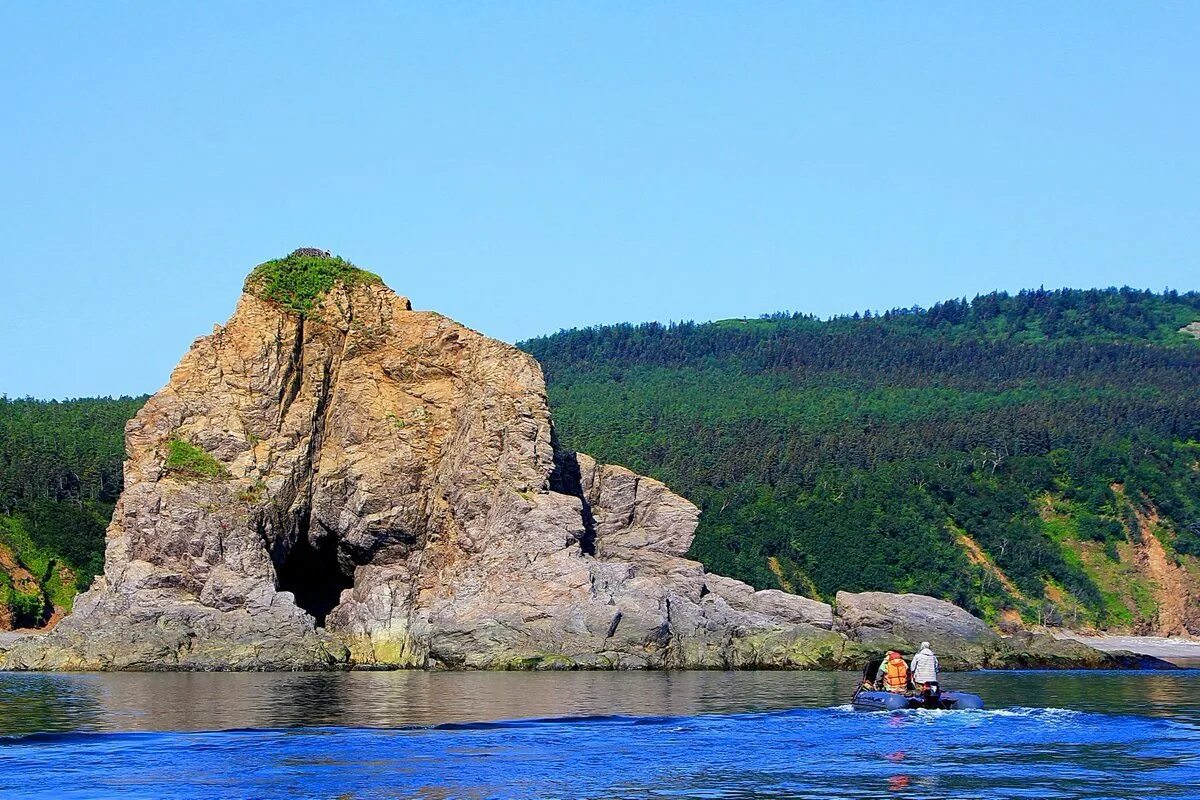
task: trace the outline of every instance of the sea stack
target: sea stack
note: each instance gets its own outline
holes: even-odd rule
[[[813,667],[842,664],[847,639],[834,631],[830,605],[705,573],[702,565],[687,558],[699,511],[661,483],[557,447],[540,367],[531,356],[431,312],[417,311],[373,275],[321,250],[303,249],[254,269],[230,321],[194,342],[163,387],[126,426],[125,487],[107,533],[105,571],[52,633],[20,639],[3,655],[5,667],[31,669],[308,669],[362,667],[526,668]]]

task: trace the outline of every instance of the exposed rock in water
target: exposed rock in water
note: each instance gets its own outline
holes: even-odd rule
[[[0,643],[5,667],[23,669],[314,669],[350,666],[488,668],[836,667],[856,664],[883,646],[929,638],[966,666],[1003,658],[1001,639],[960,608],[876,593],[838,596],[837,630],[830,605],[712,575],[686,556],[697,525],[698,509],[656,481],[556,447],[540,366],[528,355],[431,312],[418,312],[371,274],[310,248],[255,270],[229,322],[196,341],[162,388],[126,427],[125,489],[108,530],[105,571],[52,633]]]
[[[884,649],[894,648],[911,652],[923,641],[928,641],[947,666],[984,663],[989,653],[998,649],[1000,637],[981,620],[953,604],[927,596],[912,594],[899,595],[881,592],[852,593],[843,591],[836,594],[837,630],[857,641]]]

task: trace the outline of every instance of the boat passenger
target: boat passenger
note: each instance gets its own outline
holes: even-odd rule
[[[918,687],[923,687],[928,684],[938,685],[939,679],[939,665],[937,657],[930,648],[930,643],[926,641],[921,643],[920,649],[912,659],[910,669],[913,684]]]
[[[903,658],[898,652],[893,650],[887,652],[887,657],[880,665],[876,678],[881,683],[883,689],[890,692],[903,693],[907,691],[909,682],[909,669]]]

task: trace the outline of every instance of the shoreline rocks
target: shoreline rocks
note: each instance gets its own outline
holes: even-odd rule
[[[929,641],[944,668],[954,670],[983,668],[1004,669],[1175,669],[1175,665],[1163,659],[1122,650],[1101,651],[1074,640],[1060,638],[1047,634],[1023,631],[1002,637],[979,619],[953,604],[924,595],[875,592],[852,593],[840,591],[836,597],[835,629],[863,645],[878,651],[896,649],[908,654],[914,652],[922,641]]]
[[[201,671],[424,668],[507,670],[641,669],[860,669],[868,660],[894,648],[910,656],[921,641],[929,640],[946,670],[997,669],[1177,669],[1175,664],[1153,655],[1112,648],[1102,651],[1069,638],[1026,632],[1003,637],[955,605],[928,596],[874,592],[839,593],[836,611],[829,605],[771,590],[754,591],[748,585],[720,576],[704,576],[719,613],[741,614],[760,627],[750,634],[729,636],[729,648],[706,649],[700,641],[685,642],[674,663],[657,662],[620,650],[568,654],[560,648],[518,647],[481,660],[474,653],[489,652],[480,642],[490,627],[466,620],[441,632],[436,651],[442,656],[430,663],[397,663],[412,654],[375,653],[356,658],[344,638],[317,628],[320,649],[297,650],[297,640],[285,631],[262,629],[262,620],[239,620],[247,627],[238,633],[248,643],[240,648],[229,648],[226,634],[211,626],[222,624],[210,611],[188,619],[160,619],[153,628],[133,628],[148,635],[114,644],[108,632],[96,632],[79,642],[80,653],[50,643],[53,635],[30,631],[0,636],[0,652],[12,651],[5,661],[7,669]],[[34,665],[19,661],[22,652],[37,652],[42,660]],[[122,651],[120,664],[106,659],[115,650]],[[448,652],[462,653],[460,661],[445,657]]]

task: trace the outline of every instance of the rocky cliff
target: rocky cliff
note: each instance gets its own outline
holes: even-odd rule
[[[841,651],[841,637],[832,633],[829,606],[709,575],[686,558],[698,510],[657,482],[556,448],[540,368],[530,356],[431,312],[418,312],[371,275],[319,252],[299,252],[254,271],[230,321],[194,343],[163,388],[128,425],[125,487],[107,534],[105,572],[52,634],[20,640],[5,656],[9,667],[81,669],[297,669],[338,665],[492,667],[574,664],[602,667],[754,665],[787,658],[803,664],[832,661]]]
[[[540,366],[530,356],[434,313],[417,311],[374,276],[320,251],[303,250],[255,269],[230,321],[195,342],[162,388],[127,426],[126,484],[108,531],[104,573],[52,633],[18,639],[3,656],[8,669],[307,669],[345,666],[482,668],[827,667],[854,662],[870,649],[880,626],[861,619],[835,622],[831,606],[778,591],[756,591],[685,558],[699,517],[696,508],[658,482],[556,447]],[[998,651],[990,638],[965,660],[983,664]],[[921,635],[896,630],[887,643]]]

